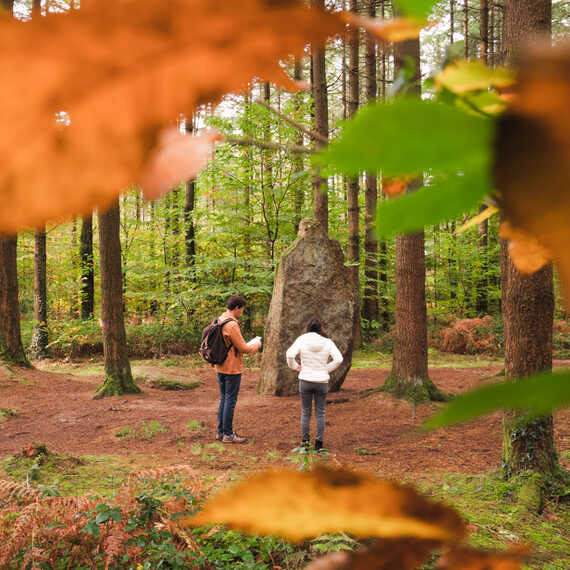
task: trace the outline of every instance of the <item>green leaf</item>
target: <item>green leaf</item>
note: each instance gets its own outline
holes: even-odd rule
[[[515,80],[513,72],[506,68],[498,68],[492,69],[488,67],[480,61],[474,61],[468,62],[464,60],[454,61],[435,77],[435,84],[439,87],[444,87],[455,93],[463,93],[478,90],[485,90],[492,86],[497,87],[506,87],[512,85]]]
[[[396,0],[396,3],[404,15],[414,17],[420,19],[425,19],[428,17],[437,1],[438,0]]]
[[[409,175],[432,169],[441,171],[468,170],[486,170],[490,160],[493,120],[438,102],[408,97],[395,99],[387,103],[376,103],[363,108],[352,121],[346,123],[341,138],[331,144],[325,152],[317,157],[317,162],[329,164],[346,173],[355,175],[362,171],[382,171],[385,176]]]
[[[377,216],[377,234],[382,237],[388,237],[396,233],[407,233],[421,230],[426,226],[433,225],[455,217],[468,210],[480,202],[483,197],[491,191],[488,178],[482,173],[465,172],[461,174],[437,177],[431,185],[398,198],[382,201],[378,207]]]
[[[430,429],[465,421],[502,409],[513,409],[526,410],[530,418],[550,413],[555,410],[570,404],[570,372],[556,373],[540,373],[532,377],[483,387],[456,398],[449,403],[443,411],[431,418],[424,424],[424,428]]]

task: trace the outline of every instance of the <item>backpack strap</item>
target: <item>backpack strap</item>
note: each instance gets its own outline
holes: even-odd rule
[[[218,318],[214,319],[217,321],[219,325],[223,332],[223,326],[229,322],[232,321],[237,322],[236,319],[230,317],[220,322]],[[230,344],[228,348],[231,348],[233,344],[230,338]],[[237,355],[237,351],[234,346],[234,350],[236,353],[236,357]]]

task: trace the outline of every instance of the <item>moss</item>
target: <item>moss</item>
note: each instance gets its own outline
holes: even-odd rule
[[[398,398],[406,400],[415,403],[427,401],[446,401],[450,398],[439,390],[429,378],[419,380],[409,381],[398,378],[391,374],[386,380],[380,391],[389,393]]]
[[[131,375],[130,377],[124,378],[114,375],[107,374],[104,381],[97,389],[94,399],[99,399],[110,396],[118,396],[126,394],[140,394],[142,391],[135,383]]]

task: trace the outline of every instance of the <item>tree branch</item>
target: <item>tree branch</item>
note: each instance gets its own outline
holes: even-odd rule
[[[297,154],[308,153],[314,153],[315,151],[306,147],[297,145],[286,145],[265,141],[260,141],[252,138],[232,137],[225,137],[225,141],[229,143],[244,146],[256,146],[260,148],[271,150],[282,150],[288,152]]]

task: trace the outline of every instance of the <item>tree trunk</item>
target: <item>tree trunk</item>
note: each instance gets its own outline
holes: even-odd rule
[[[366,172],[365,206],[365,275],[363,311],[363,316],[370,321],[379,321],[378,293],[378,241],[376,233],[377,185],[376,172]],[[376,42],[369,32],[366,39],[366,92],[368,102],[375,101],[377,94],[376,67]],[[376,0],[368,0],[368,16],[372,18],[376,17]]]
[[[465,59],[469,59],[470,50],[469,49],[469,5],[468,0],[464,0],[463,13],[463,23],[464,45],[464,55]]]
[[[475,278],[476,290],[476,311],[478,315],[485,315],[489,313],[488,300],[488,295],[489,281],[487,277],[488,265],[488,219],[478,225],[478,233],[479,237],[478,244],[478,254],[480,262],[478,268]],[[486,206],[482,205],[479,210],[480,213],[485,210]]]
[[[488,29],[489,23],[489,11],[488,0],[480,0],[480,58],[484,64],[488,65],[489,37]]]
[[[294,192],[294,212],[293,223],[295,236],[299,229],[299,224],[302,217],[304,204],[304,183],[296,182]],[[300,152],[292,157],[294,172],[300,174],[304,169],[304,159]],[[302,60],[296,57],[294,65],[294,78],[297,82],[302,80]],[[303,105],[303,95],[300,91],[295,97],[294,101],[297,120]],[[304,137],[302,132],[298,132],[295,144],[302,147],[304,143]]]
[[[398,396],[415,402],[425,400],[442,400],[443,396],[428,377],[427,346],[427,314],[425,294],[426,268],[425,270],[424,232],[414,234],[398,235],[396,239],[396,276],[395,341],[392,371],[384,386],[384,390]],[[403,66],[407,58],[412,58],[416,64],[415,74],[409,92],[421,95],[420,76],[420,55],[419,40],[408,40],[395,45],[395,65],[397,70]],[[411,191],[418,189],[424,182],[418,179],[409,186]]]
[[[320,48],[312,47],[312,88],[314,104],[315,126],[315,131],[324,137],[328,139],[328,100],[325,61],[325,48]],[[328,234],[328,195],[327,180],[321,176],[319,172],[315,172],[313,179],[314,201],[314,215]],[[312,5],[320,9],[324,9],[324,0],[312,0]],[[315,140],[315,146],[317,149],[323,147],[324,143]]]
[[[93,218],[91,214],[83,218],[82,223],[80,241],[81,275],[80,293],[81,299],[81,319],[85,320],[94,318],[94,266],[93,243]]]
[[[18,296],[17,257],[17,237],[0,237],[0,360],[8,364],[30,366],[24,351],[21,339],[19,303]]]
[[[505,346],[505,374],[508,379],[516,379],[552,369],[552,330],[554,303],[552,266],[548,266],[531,275],[521,275],[514,266],[508,254],[508,247],[503,239],[501,246],[502,288],[502,304]],[[503,419],[503,466],[506,479],[528,470],[543,474],[554,473],[558,466],[555,452],[552,415],[528,423],[521,413],[505,413]],[[517,56],[521,43],[533,37],[551,34],[551,0],[506,0],[504,15],[504,52],[509,64]]]
[[[48,342],[47,311],[47,263],[46,236],[45,225],[42,229],[38,229],[35,233],[34,262],[34,323],[31,347],[31,351],[34,358],[39,359],[46,358],[48,354],[47,346]]]
[[[95,398],[141,392],[140,388],[134,382],[128,357],[124,322],[123,307],[120,232],[120,210],[118,200],[112,207],[105,212],[99,213],[99,229],[101,280],[101,313],[105,368],[105,380],[98,388]]]

